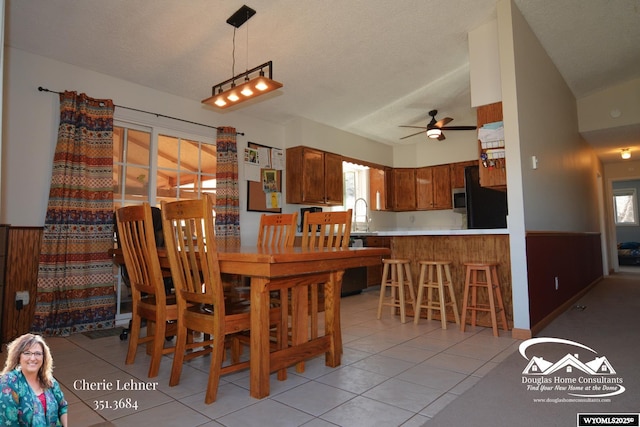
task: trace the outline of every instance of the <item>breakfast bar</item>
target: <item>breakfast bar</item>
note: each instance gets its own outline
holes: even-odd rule
[[[513,314],[511,284],[511,267],[509,247],[509,237],[507,229],[455,229],[451,230],[437,229],[424,229],[422,230],[398,230],[380,231],[368,233],[356,233],[351,236],[362,240],[365,247],[371,244],[389,247],[391,251],[391,257],[410,259],[414,283],[417,283],[420,260],[447,260],[452,262],[451,271],[454,290],[458,306],[462,307],[465,276],[464,262],[498,262],[498,275],[509,327],[513,328]],[[488,313],[479,313],[478,318],[478,325],[491,327],[491,320]],[[434,317],[439,318],[437,311]],[[453,320],[453,315],[447,318]]]

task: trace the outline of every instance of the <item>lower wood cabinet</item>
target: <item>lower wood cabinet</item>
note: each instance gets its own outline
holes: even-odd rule
[[[376,286],[380,286],[382,279],[382,264],[379,265],[367,267],[367,274],[366,278],[367,282],[367,287]],[[391,248],[391,238],[387,237],[373,236],[368,236],[363,239],[363,243],[365,247],[382,247]]]

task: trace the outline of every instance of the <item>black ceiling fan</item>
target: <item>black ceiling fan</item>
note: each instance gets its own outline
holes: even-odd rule
[[[400,138],[402,140],[425,132],[429,138],[436,139],[440,141],[444,140],[445,138],[443,130],[475,130],[477,126],[445,126],[454,119],[447,117],[437,121],[435,117],[437,113],[437,110],[431,110],[429,113],[431,120],[426,127],[402,125],[401,127],[423,129],[423,130],[407,136]]]

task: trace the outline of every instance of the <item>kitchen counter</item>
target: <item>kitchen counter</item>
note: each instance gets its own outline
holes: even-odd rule
[[[365,232],[357,231],[351,231],[351,237],[364,236],[418,236],[463,235],[505,235],[509,234],[509,229],[499,229],[433,229],[411,230],[385,230]]]

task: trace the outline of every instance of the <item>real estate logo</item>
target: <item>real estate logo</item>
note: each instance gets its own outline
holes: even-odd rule
[[[596,351],[578,342],[557,338],[534,338],[525,341],[519,345],[519,352],[528,362],[522,373],[522,383],[528,391],[546,394],[545,396],[561,394],[581,398],[606,398],[624,393],[623,378],[617,376],[616,371],[606,356],[599,356]],[[536,353],[533,346],[538,346]],[[568,347],[570,351],[564,353]]]

